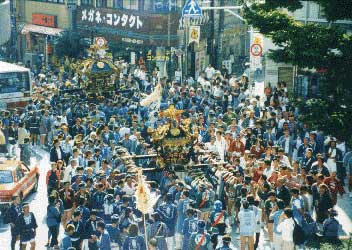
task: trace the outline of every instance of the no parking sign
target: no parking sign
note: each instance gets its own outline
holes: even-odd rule
[[[260,69],[262,68],[262,64],[261,62],[262,58],[261,58],[264,52],[263,49],[263,35],[259,33],[253,33],[252,36],[250,50],[250,66],[251,70],[255,70]]]
[[[259,44],[252,44],[250,50],[250,51],[253,56],[260,56],[262,55],[263,49],[261,45]]]

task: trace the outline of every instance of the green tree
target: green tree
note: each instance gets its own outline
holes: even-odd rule
[[[246,6],[247,1],[243,1],[245,6],[243,13],[245,18],[249,24],[256,28],[259,32],[272,39],[273,43],[278,47],[274,50],[270,50],[269,55],[275,62],[280,62],[289,63],[300,68],[319,69],[325,69],[323,86],[320,90],[322,95],[319,99],[301,100],[296,100],[296,105],[299,105],[302,114],[299,119],[308,124],[313,128],[323,130],[326,134],[330,134],[340,139],[345,140],[352,146],[352,50],[352,36],[338,26],[334,21],[345,19],[352,19],[352,4],[351,0],[340,0],[336,1],[326,0],[311,0],[317,3],[323,8],[326,18],[329,22],[328,25],[313,23],[304,24],[293,19],[288,13],[301,8],[303,4],[298,0],[267,0],[259,3],[255,1],[250,6]]]
[[[61,32],[57,39],[55,41],[55,52],[58,57],[61,58],[66,56],[72,58],[77,58],[82,51],[83,50],[84,50],[81,46],[80,42],[81,40],[81,36],[76,32],[68,31],[64,31],[62,32]]]

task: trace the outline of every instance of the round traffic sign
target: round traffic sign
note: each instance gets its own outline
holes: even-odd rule
[[[107,42],[106,42],[105,38],[101,37],[97,37],[95,41],[95,44],[100,47],[101,47],[105,46]]]
[[[263,51],[262,46],[259,44],[252,44],[250,48],[250,51],[253,56],[261,56]]]

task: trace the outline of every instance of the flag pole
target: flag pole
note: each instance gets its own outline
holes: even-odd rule
[[[149,249],[148,244],[147,230],[146,223],[146,214],[150,213],[151,206],[150,205],[150,191],[148,187],[146,185],[144,179],[143,181],[142,172],[142,168],[139,168],[138,173],[138,183],[137,187],[136,196],[137,209],[142,212],[143,215],[144,233],[146,248],[146,250],[148,250]]]
[[[149,248],[148,245],[147,233],[146,220],[146,215],[147,214],[143,213],[144,221],[144,230],[145,238],[146,250],[150,249]]]

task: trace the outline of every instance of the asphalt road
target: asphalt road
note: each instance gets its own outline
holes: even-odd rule
[[[45,180],[46,172],[50,169],[49,160],[49,156],[47,152],[41,149],[36,149],[35,157],[32,158],[32,163],[39,163],[40,175],[38,192],[30,195],[27,199],[30,203],[30,210],[35,213],[38,225],[36,241],[36,250],[47,250],[46,246],[48,231],[45,220],[46,216],[47,198]],[[352,231],[352,198],[349,198],[347,193],[343,198],[339,198],[337,207],[338,215],[338,219],[342,225],[342,230],[340,234],[348,236]],[[10,244],[11,234],[8,226],[1,223],[0,221],[0,250],[10,250]],[[271,249],[267,240],[267,232],[263,230],[262,232],[258,249],[263,250]],[[239,236],[233,232],[232,234],[233,238],[233,242],[236,247],[239,248]],[[61,227],[60,234],[62,237],[63,231]],[[17,242],[17,248],[19,250]]]
[[[45,220],[46,216],[46,211],[48,203],[47,200],[45,179],[46,173],[50,168],[48,154],[46,151],[40,149],[36,149],[34,155],[31,159],[31,164],[39,164],[40,174],[38,192],[29,195],[26,199],[26,201],[30,202],[30,209],[34,214],[36,218],[38,224],[36,241],[37,242],[36,250],[44,250],[48,249],[45,246],[47,239],[48,231]],[[0,250],[10,250],[10,244],[11,234],[8,225],[4,225],[1,220],[0,227]],[[17,243],[16,249],[19,249],[19,243]],[[26,247],[29,249],[29,246]]]

